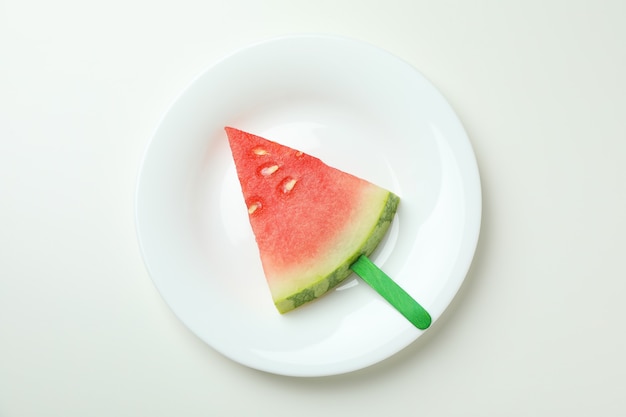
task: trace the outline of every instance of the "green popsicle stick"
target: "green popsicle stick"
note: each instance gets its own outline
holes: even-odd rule
[[[423,330],[428,328],[432,321],[430,314],[416,301],[387,275],[365,256],[361,255],[357,260],[350,268],[385,299],[417,328]]]

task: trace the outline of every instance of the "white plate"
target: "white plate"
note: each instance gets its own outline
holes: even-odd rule
[[[342,38],[322,36],[292,36],[254,44],[223,59],[200,76],[178,98],[161,121],[144,156],[136,193],[136,221],[140,246],[151,278],[171,309],[189,329],[220,353],[246,366],[273,373],[294,376],[318,376],[345,373],[377,363],[407,346],[422,334],[359,279],[354,278],[321,299],[282,316],[274,308],[264,277],[223,128],[228,125],[255,133],[318,156],[331,165],[360,176],[397,193],[403,199],[392,228],[372,259],[428,310],[435,322],[452,300],[465,277],[477,244],[481,213],[481,194],[478,170],[469,140],[460,122],[441,94],[411,66],[399,59],[370,45]]]

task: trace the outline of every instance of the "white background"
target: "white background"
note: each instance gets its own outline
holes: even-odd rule
[[[626,166],[626,2],[618,1],[328,1],[144,1],[0,0],[0,416],[288,416],[349,415],[492,416],[620,416],[626,414],[626,333],[623,326],[626,315]],[[414,65],[447,97],[467,129],[480,167],[483,191],[483,224],[476,257],[463,287],[443,317],[418,341],[391,358],[364,370],[334,377],[303,379],[283,377],[252,370],[226,359],[191,334],[173,315],[150,281],[139,252],[134,225],[134,193],[141,157],[162,115],[184,87],[211,64],[236,49],[273,36],[304,32],[344,35],[380,46]]]

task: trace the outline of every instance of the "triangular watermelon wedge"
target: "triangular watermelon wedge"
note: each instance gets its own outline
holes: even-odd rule
[[[391,192],[360,178],[329,166],[313,156],[241,130],[225,127],[253,232],[255,236],[266,279],[275,305],[280,313],[285,313],[325,294],[351,274],[350,266],[362,255],[368,256],[378,245],[384,236],[397,210],[400,198]]]

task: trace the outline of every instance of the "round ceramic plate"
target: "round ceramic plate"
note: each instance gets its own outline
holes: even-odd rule
[[[267,287],[223,126],[236,127],[312,154],[332,166],[364,178],[401,196],[401,204],[388,235],[370,258],[427,309],[435,322],[454,297],[465,277],[475,251],[480,227],[481,195],[478,170],[469,140],[457,117],[442,95],[410,65],[380,49],[353,40],[323,36],[293,36],[258,43],[228,56],[199,76],[178,98],[159,124],[142,162],[136,194],[136,221],[140,246],[151,278],[171,309],[188,328],[218,352],[246,366],[273,373],[294,376],[318,376],[345,373],[377,363],[406,347],[422,334],[361,280],[353,276],[321,299],[281,316],[275,309]]]

